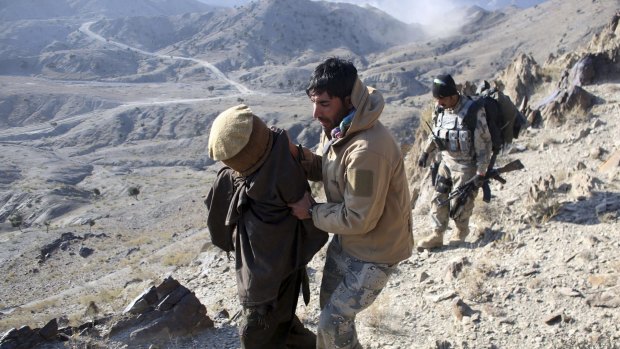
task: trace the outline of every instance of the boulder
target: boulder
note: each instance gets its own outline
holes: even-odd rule
[[[13,328],[6,332],[0,339],[0,349],[29,349],[34,348],[43,343],[52,341],[56,339],[58,334],[58,325],[56,319],[52,319],[41,329],[24,326],[18,329]]]
[[[112,325],[111,333],[125,330],[130,331],[130,340],[134,343],[141,343],[156,340],[168,340],[172,337],[180,337],[192,334],[205,328],[213,327],[214,323],[207,315],[206,307],[200,303],[195,294],[171,277],[167,277],[160,285],[150,287],[132,301],[125,309],[123,313],[126,317]]]

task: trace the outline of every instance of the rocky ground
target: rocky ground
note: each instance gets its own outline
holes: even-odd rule
[[[619,308],[620,304],[620,260],[618,256],[620,181],[617,164],[609,171],[600,167],[615,153],[617,158],[620,102],[617,98],[620,84],[606,83],[588,89],[607,103],[596,105],[587,117],[559,128],[528,129],[500,160],[520,159],[527,169],[506,175],[508,183],[502,187],[493,185],[494,198],[489,204],[479,201],[472,224],[475,229],[465,246],[446,247],[428,252],[417,252],[402,264],[374,305],[360,315],[358,330],[364,348],[620,348]],[[232,299],[223,296],[222,290],[234,291],[232,264],[221,253],[205,252],[195,265],[184,271],[191,287],[208,307],[210,314],[217,314],[224,308],[232,315],[238,307]],[[238,348],[234,339],[234,320],[221,319],[212,330],[198,341],[197,347]],[[315,328],[318,317],[317,302],[324,250],[315,257],[310,266],[314,293],[310,306],[300,306],[298,312],[308,327]],[[552,193],[546,202],[533,202],[528,193],[543,178],[555,177]],[[414,210],[414,234],[418,238],[428,233],[429,219],[424,209]],[[591,128],[590,134],[579,140],[580,130]],[[588,191],[579,191],[586,180]]]
[[[490,204],[478,201],[467,245],[418,252],[400,265],[399,270],[374,304],[358,317],[359,337],[366,348],[616,348],[620,340],[619,312],[620,296],[619,222],[620,182],[618,171],[620,83],[602,83],[586,88],[599,100],[587,115],[575,115],[562,126],[530,128],[500,157],[499,164],[519,158],[525,166],[524,170],[506,174],[507,184],[492,186],[494,197]],[[239,309],[235,295],[234,263],[210,244],[202,222],[192,222],[196,226],[171,235],[169,228],[150,232],[152,239],[128,244],[126,233],[109,231],[112,226],[85,228],[76,234],[85,238],[75,245],[94,246],[96,257],[105,242],[108,247],[115,241],[124,242],[113,255],[124,256],[135,253],[139,262],[113,272],[97,273],[113,257],[81,258],[60,251],[38,266],[37,255],[33,254],[30,270],[14,267],[16,273],[58,273],[50,281],[82,284],[71,292],[62,292],[72,304],[64,314],[87,312],[90,300],[99,305],[99,314],[90,314],[92,318],[119,313],[135,296],[150,285],[156,285],[169,274],[197,295],[215,326],[187,337],[155,341],[160,348],[238,348],[235,315]],[[153,343],[131,343],[127,331],[108,336],[72,336],[68,343],[73,347],[150,348]],[[324,255],[322,250],[309,265],[313,293],[310,305],[299,305],[298,313],[308,328],[315,329],[318,316],[318,288]],[[428,206],[420,199],[414,210],[414,234],[417,239],[429,232]],[[89,284],[62,277],[63,268],[81,259],[84,273],[71,275],[93,275]],[[187,216],[200,217],[206,212],[200,205],[181,206],[178,210]],[[51,312],[37,313],[42,305],[26,304],[34,320],[58,315]],[[132,206],[146,205],[148,197],[127,197],[126,204]],[[32,292],[54,292],[54,282],[44,286],[32,285]],[[114,320],[99,326],[104,335]],[[118,281],[131,276],[133,280],[121,286]],[[532,199],[543,190],[545,199]],[[71,243],[66,251],[80,252]],[[36,234],[31,229],[21,234]],[[50,296],[45,302],[55,302]]]
[[[493,187],[494,198],[489,205],[479,200],[472,224],[474,229],[466,245],[416,253],[400,265],[399,270],[374,304],[358,317],[358,332],[366,348],[620,348],[619,308],[620,304],[620,260],[618,256],[620,185],[617,163],[620,102],[617,98],[620,84],[604,83],[587,89],[605,102],[596,105],[587,116],[558,128],[529,128],[499,160],[520,159],[527,169],[506,175],[507,185]],[[234,299],[223,295],[235,293],[233,264],[215,250],[208,250],[180,273],[214,317],[224,309],[232,316],[238,309]],[[217,317],[215,328],[183,345],[213,348],[238,348],[235,338],[235,319]],[[308,306],[300,305],[298,312],[308,327],[314,329],[318,318],[317,301],[324,251],[320,251],[309,266],[314,296]],[[551,176],[556,178],[546,201],[532,201],[529,190]],[[425,209],[418,207],[414,212],[414,234],[418,238],[428,233],[429,219]],[[610,158],[616,165],[610,171],[604,165]],[[585,128],[591,129],[587,136],[579,136]]]

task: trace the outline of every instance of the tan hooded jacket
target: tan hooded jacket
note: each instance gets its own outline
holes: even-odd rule
[[[355,84],[351,95],[352,103],[356,110],[352,123],[344,137],[335,141],[330,146],[328,137],[323,133],[316,154],[302,162],[310,180],[322,180],[328,202],[314,207],[312,218],[316,228],[338,235],[344,251],[354,257],[367,262],[394,264],[411,256],[413,245],[411,219],[410,198],[402,153],[395,139],[379,120],[384,104],[383,96],[374,89],[366,86],[358,79]]]

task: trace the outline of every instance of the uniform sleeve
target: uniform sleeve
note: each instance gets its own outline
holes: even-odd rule
[[[436,149],[436,145],[434,141],[433,136],[434,135],[430,134],[429,135],[422,147],[423,152],[429,154]]]
[[[392,169],[390,162],[382,156],[373,152],[360,150],[349,154],[345,160],[346,166],[344,200],[340,203],[329,203],[317,205],[313,216],[316,227],[334,234],[351,235],[358,234],[364,234],[375,228],[384,210]]]
[[[492,153],[492,142],[491,135],[489,131],[484,108],[480,108],[477,115],[477,122],[474,134],[474,149],[476,156],[476,167],[478,173],[486,173],[489,165]]]
[[[437,132],[434,127],[429,125],[428,127],[432,127],[430,128],[432,129],[428,130],[429,133],[427,138],[423,144],[422,151],[428,154],[429,154],[435,150],[437,149],[437,145],[434,139],[434,135],[433,132]],[[437,112],[434,112],[432,118],[431,124],[436,126],[436,122],[438,117]]]

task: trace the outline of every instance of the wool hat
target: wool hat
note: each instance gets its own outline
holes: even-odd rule
[[[438,98],[448,97],[454,95],[458,94],[457,88],[455,83],[451,75],[447,74],[437,76],[433,81],[432,88],[432,93],[433,97]]]
[[[242,175],[246,176],[254,172],[263,164],[270,152],[273,142],[273,137],[272,133],[263,121],[252,113],[249,107],[243,104],[225,110],[218,115],[212,124],[208,144],[208,149],[209,157],[215,160],[221,161],[228,166]]]

